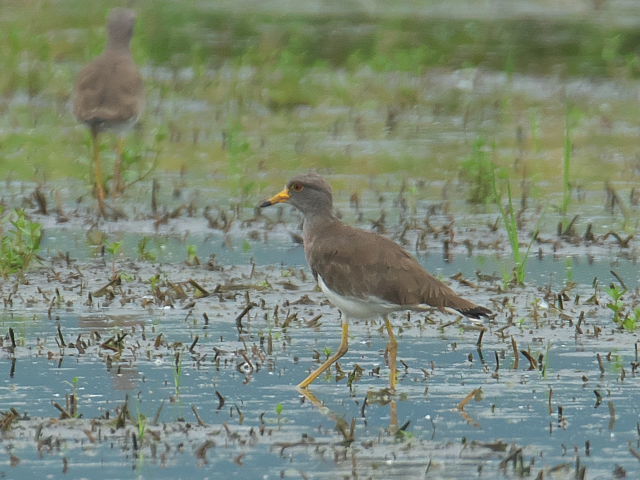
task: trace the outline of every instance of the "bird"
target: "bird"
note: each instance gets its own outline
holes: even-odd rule
[[[76,118],[89,127],[91,133],[96,196],[100,213],[105,217],[105,188],[98,137],[100,133],[110,130],[116,132],[119,136],[135,124],[143,112],[145,100],[143,80],[133,59],[130,47],[136,21],[136,14],[133,10],[124,8],[115,8],[110,12],[107,24],[108,40],[104,52],[83,68],[78,75],[75,86],[73,111]],[[121,168],[122,158],[122,139],[118,137],[117,148],[117,155],[114,167],[114,190],[120,194],[122,190]]]
[[[460,297],[454,290],[432,275],[406,250],[387,237],[343,223],[333,212],[332,188],[324,178],[314,171],[293,176],[282,191],[260,204],[260,208],[282,203],[289,203],[303,214],[303,243],[306,259],[321,290],[333,305],[342,312],[342,333],[340,346],[335,353],[297,385],[297,389],[305,389],[348,351],[349,319],[361,319],[382,316],[389,338],[387,350],[390,373],[389,381],[391,391],[395,391],[397,384],[396,359],[398,345],[387,313],[403,310],[424,310],[434,307],[443,310],[450,308],[468,317],[476,319],[492,315],[491,310]]]

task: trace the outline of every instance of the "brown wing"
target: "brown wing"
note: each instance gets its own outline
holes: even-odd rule
[[[322,236],[306,240],[305,249],[309,263],[315,275],[320,275],[327,286],[339,294],[364,299],[371,295],[390,303],[408,307],[427,305],[441,308],[446,307],[453,308],[468,316],[475,317],[490,314],[489,310],[479,306],[460,297],[449,287],[426,271],[408,252],[390,239],[373,233],[336,223],[324,231]]]
[[[143,90],[143,83],[134,62],[129,55],[113,54],[113,52],[107,52],[94,60],[81,71],[77,79],[74,106],[74,113],[79,120],[88,124],[97,123],[114,124],[134,120],[141,114],[144,105]]]

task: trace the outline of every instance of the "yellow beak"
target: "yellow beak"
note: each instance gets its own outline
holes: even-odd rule
[[[274,196],[260,204],[261,209],[262,208],[273,205],[278,203],[287,202],[291,196],[287,187],[286,186],[283,190]]]

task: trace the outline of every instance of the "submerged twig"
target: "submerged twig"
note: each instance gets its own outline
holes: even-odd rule
[[[511,340],[514,356],[513,370],[517,370],[519,367],[519,361],[518,346],[516,341],[514,337],[512,336],[511,335]]]
[[[235,320],[236,326],[238,330],[238,333],[244,333],[244,328],[242,324],[242,320],[244,316],[246,316],[249,311],[256,306],[258,305],[250,301],[250,303],[245,306],[241,313],[237,316]]]
[[[61,414],[60,418],[63,419],[72,418],[72,416],[70,412],[69,412],[57,402],[56,401],[52,401],[52,405],[61,412]]]
[[[196,418],[199,425],[204,427],[208,425],[202,420],[202,419],[199,414],[197,407],[194,405],[192,405],[191,408]]]
[[[188,283],[196,289],[199,293],[199,298],[206,297],[210,295],[210,293],[204,288],[200,285],[194,280],[189,278]]]
[[[538,363],[537,361],[528,351],[524,350],[520,350],[520,353],[529,361],[530,365],[529,370],[536,370],[538,367]]]

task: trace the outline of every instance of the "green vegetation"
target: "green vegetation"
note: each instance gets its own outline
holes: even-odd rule
[[[481,62],[491,69],[543,74],[556,73],[548,63],[550,35],[558,31],[564,32],[554,45],[553,54],[566,58],[565,72],[570,75],[638,74],[631,67],[635,61],[636,30],[619,27],[622,22],[600,22],[598,12],[594,10],[592,17],[546,16],[540,18],[502,15],[498,30],[495,18],[444,18],[440,15],[419,15],[398,17],[394,9],[377,9],[365,12],[353,4],[337,5],[328,14],[306,9],[304,4],[280,10],[255,1],[236,6],[195,3],[184,5],[168,0],[143,0],[136,4],[140,19],[134,44],[139,59],[154,64],[213,66],[229,60],[257,63],[278,62],[282,50],[290,50],[302,66],[327,65],[341,68],[366,63],[380,69],[420,71],[427,67],[440,66],[453,68]],[[10,60],[16,61],[18,50],[25,49],[32,53],[33,61],[82,58],[100,51],[103,41],[102,31],[106,11],[121,2],[112,1],[88,4],[79,0],[6,5],[13,15],[7,15],[2,26],[7,35],[1,44]],[[47,42],[47,32],[73,28],[79,24],[90,26],[90,31],[81,33],[84,46],[77,49],[71,37],[56,32],[55,42]],[[203,33],[218,32],[218,42],[206,42]],[[20,74],[25,78],[36,74],[27,69]],[[496,53],[490,56],[486,45],[492,45]],[[12,23],[17,13],[20,21]],[[38,76],[31,81],[38,86]]]
[[[110,255],[115,258],[114,259],[121,253],[122,247],[122,242],[118,241],[114,241],[106,245],[105,250]]]
[[[498,209],[502,223],[506,232],[510,247],[514,266],[509,274],[504,277],[505,285],[522,285],[526,277],[526,268],[530,249],[536,234],[534,234],[526,250],[522,250],[520,240],[519,212],[516,210],[513,199],[511,183],[507,169],[498,167],[492,159],[496,146],[489,146],[483,138],[478,138],[474,143],[472,153],[462,165],[461,177],[466,180],[469,185],[468,192],[468,202],[476,204],[482,204],[493,203]]]
[[[526,268],[528,260],[528,256],[533,240],[529,244],[525,252],[521,248],[519,234],[520,236],[518,214],[514,207],[512,196],[510,180],[505,170],[498,170],[495,166],[492,170],[492,184],[493,196],[495,203],[499,210],[502,222],[506,231],[511,249],[513,263],[514,265],[511,273],[510,278],[505,278],[505,283],[523,285],[526,277]],[[503,191],[506,191],[506,206],[502,203]]]
[[[148,281],[151,287],[152,291],[157,289],[159,286],[161,282],[161,278],[159,274],[153,275],[155,276],[150,277]]]
[[[571,283],[575,282],[574,265],[573,257],[567,257],[565,261],[565,267],[566,279],[567,283]]]
[[[157,131],[149,140],[152,144],[151,148],[146,149],[143,144],[139,143],[141,139],[131,138],[136,136],[134,135],[128,136],[122,147],[122,161],[121,168],[124,181],[123,190],[125,192],[133,185],[141,181],[148,179],[149,175],[156,170],[158,159],[162,151],[163,143],[166,138],[166,133],[162,131]]]
[[[137,437],[138,441],[142,443],[143,442],[146,431],[147,422],[148,422],[147,418],[144,414],[139,411],[137,413]]]
[[[560,211],[563,216],[567,214],[569,205],[571,200],[571,188],[570,175],[571,161],[573,153],[573,143],[571,139],[571,131],[569,119],[569,113],[567,111],[565,127],[565,136],[563,160],[563,199]]]
[[[150,237],[142,237],[139,241],[137,247],[138,252],[138,256],[141,260],[153,262],[157,260],[158,254],[156,250],[149,249],[148,245],[150,241]]]
[[[461,177],[469,184],[467,201],[476,204],[490,203],[495,197],[495,166],[491,158],[491,148],[483,138],[478,138],[474,143],[471,155],[462,163]]]
[[[197,250],[198,250],[196,245],[190,244],[188,245],[187,246],[187,257],[185,261],[186,265],[193,266],[200,265],[200,260],[198,256]]]
[[[231,183],[231,187],[244,198],[254,189],[255,183],[251,178],[250,171],[255,167],[252,161],[252,148],[248,136],[244,133],[242,125],[237,121],[230,124],[223,133],[223,149],[225,150],[227,159],[227,177]]]
[[[571,167],[572,163],[574,146],[573,137],[573,130],[576,126],[581,116],[581,112],[573,106],[566,106],[564,137],[563,164],[563,197],[560,212],[564,217],[568,212],[569,206],[571,202],[572,189],[573,187],[571,177]]]
[[[105,250],[112,258],[112,272],[116,271],[115,265],[117,257],[119,256],[122,250],[122,242],[118,241],[113,241],[106,245]]]
[[[606,306],[613,312],[613,316],[612,320],[619,326],[628,331],[635,331],[640,325],[640,306],[629,305],[625,302],[623,297],[627,292],[624,287],[612,284],[605,290],[611,300]]]
[[[29,220],[23,209],[16,209],[6,213],[0,205],[0,275],[6,278],[8,275],[15,274],[24,273],[37,257],[43,233],[41,224]]]

